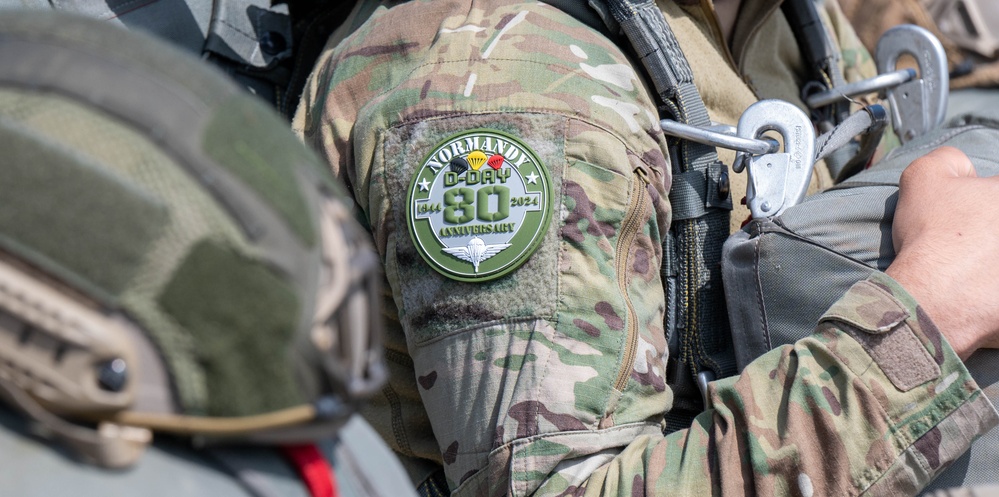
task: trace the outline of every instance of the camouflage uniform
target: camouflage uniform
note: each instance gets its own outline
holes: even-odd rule
[[[999,419],[951,348],[903,289],[883,274],[857,284],[827,313],[814,336],[760,358],[740,376],[712,383],[708,407],[690,429],[663,436],[663,415],[674,401],[666,382],[665,298],[660,270],[663,240],[670,221],[670,162],[652,98],[624,52],[605,37],[562,12],[544,4],[503,1],[456,0],[448,3],[417,0],[381,10],[323,57],[296,117],[296,127],[350,188],[387,270],[388,350],[393,377],[378,404],[365,414],[404,457],[416,482],[440,464],[456,495],[623,495],[786,494],[819,495],[913,493]],[[424,261],[407,229],[407,192],[426,154],[458,132],[485,127],[520,138],[551,174],[555,215],[536,252],[513,273],[484,283],[449,280]],[[721,57],[703,9],[662,5],[697,75],[704,56]],[[699,77],[708,110],[738,107],[739,98],[755,99],[753,88],[742,83],[727,94],[712,80]],[[752,1],[742,8],[763,25],[774,22],[773,10]],[[743,81],[727,62],[719,77]]]

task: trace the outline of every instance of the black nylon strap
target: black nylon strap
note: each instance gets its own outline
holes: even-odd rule
[[[791,27],[806,65],[809,69],[811,79],[819,83],[827,89],[845,84],[845,80],[839,67],[840,56],[819,16],[814,0],[785,0],[781,6],[783,12]],[[849,102],[844,100],[828,106],[816,120],[826,120],[835,125],[842,121],[849,113]]]
[[[805,64],[809,69],[811,79],[802,85],[802,99],[805,100],[810,93],[816,90],[834,88],[845,84],[845,78],[839,65],[841,57],[838,49],[822,22],[814,0],[785,0],[781,6],[783,12],[792,29]],[[860,144],[855,139],[842,148],[831,154],[825,159],[827,167],[834,178],[842,178],[849,175],[843,171],[855,171],[859,161],[857,157],[861,147],[866,154],[870,146],[870,138],[865,137]],[[812,109],[810,117],[820,130],[825,131],[843,122],[850,115],[850,102],[845,99],[820,108]]]
[[[557,8],[566,13],[595,30],[600,32],[609,38],[614,39],[615,35],[605,21],[594,7],[584,0],[542,0],[542,2]]]
[[[809,67],[813,78],[821,80],[826,77],[825,73],[829,65],[835,60],[836,56],[831,46],[826,40],[825,31],[813,0],[785,0],[781,6],[783,12],[788,21],[799,45],[799,49]]]

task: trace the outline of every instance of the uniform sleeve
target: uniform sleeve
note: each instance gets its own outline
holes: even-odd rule
[[[636,440],[610,462],[593,473],[583,485],[586,495],[913,495],[965,451],[973,440],[999,422],[996,411],[928,316],[894,280],[880,273],[856,284],[824,314],[814,336],[772,351],[750,364],[741,375],[710,384],[710,409],[698,416],[691,428],[665,437],[650,436]],[[547,485],[564,485],[556,475]]]

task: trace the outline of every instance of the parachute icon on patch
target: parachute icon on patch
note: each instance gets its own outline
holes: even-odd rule
[[[483,152],[479,150],[475,150],[467,155],[466,160],[473,170],[478,171],[481,167],[487,160],[487,156]]]
[[[465,247],[446,247],[441,250],[455,257],[466,261],[472,263],[475,272],[478,273],[480,263],[485,260],[490,258],[510,246],[512,244],[506,243],[487,245],[478,236],[474,236]]]
[[[501,169],[505,159],[501,154],[495,154],[487,159],[487,164],[495,170]]]
[[[463,173],[469,169],[469,165],[466,159],[459,156],[460,157],[454,157],[449,163],[449,170],[458,174]]]

